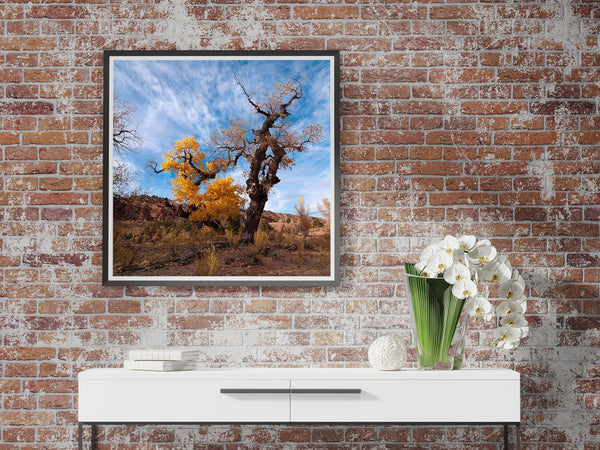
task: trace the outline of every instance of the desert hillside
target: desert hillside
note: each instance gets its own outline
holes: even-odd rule
[[[238,218],[217,224],[205,224],[189,220],[191,210],[189,206],[164,198],[144,195],[125,198],[113,197],[113,263],[115,275],[128,276],[328,276],[330,271],[330,235],[326,219],[264,211],[253,245],[245,246],[238,245],[244,215],[242,210]]]

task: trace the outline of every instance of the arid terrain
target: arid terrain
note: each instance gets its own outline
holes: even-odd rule
[[[164,198],[144,196],[126,198],[114,197],[113,256],[114,275],[121,276],[328,276],[330,272],[330,234],[326,222],[322,218],[309,217],[308,224],[302,226],[298,216],[264,211],[253,245],[243,246],[238,244],[241,229],[239,220],[229,221],[216,228],[189,220],[189,207]]]

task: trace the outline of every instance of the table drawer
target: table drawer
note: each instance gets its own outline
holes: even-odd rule
[[[466,422],[480,423],[489,422],[520,422],[520,389],[518,380],[430,380],[416,379],[394,380],[291,380],[291,422],[451,422],[455,423]],[[320,392],[312,393],[308,391],[300,394],[301,389],[323,390],[336,389],[335,393]],[[355,393],[348,393],[344,390],[354,390]]]
[[[79,380],[79,422],[226,422],[288,422],[290,418],[290,381],[286,379],[254,380],[250,379],[238,380],[178,380],[126,379],[116,380]]]

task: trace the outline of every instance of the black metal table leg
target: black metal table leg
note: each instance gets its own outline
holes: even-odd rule
[[[509,450],[509,429],[510,425],[515,425],[516,428],[515,433],[515,446],[516,450],[520,450],[520,422],[512,422],[503,424],[504,444],[504,449]],[[90,450],[96,450],[97,430],[98,423],[85,423],[90,425],[91,427]],[[83,450],[83,427],[84,423],[79,422],[78,423],[78,450]]]

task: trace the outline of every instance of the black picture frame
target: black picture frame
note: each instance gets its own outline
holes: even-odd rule
[[[340,84],[338,51],[145,51],[109,50],[104,52],[103,183],[103,285],[112,286],[143,285],[168,286],[328,286],[340,284],[340,113],[339,100]],[[242,81],[244,73],[250,78],[262,74],[289,74],[293,68],[308,68],[306,73],[300,74],[302,81],[297,78],[284,77],[279,83],[299,83],[302,96],[296,99],[298,111],[304,110],[290,127],[298,127],[314,117],[326,117],[325,127],[321,126],[321,141],[317,150],[319,162],[311,163],[308,157],[310,151],[302,151],[302,176],[293,174],[296,167],[293,163],[287,179],[290,187],[281,198],[291,198],[292,186],[303,181],[306,190],[321,184],[326,186],[329,214],[328,220],[318,218],[315,204],[309,204],[313,226],[324,227],[329,233],[328,248],[320,247],[320,264],[312,264],[313,273],[293,273],[303,267],[298,263],[294,269],[283,270],[284,264],[273,260],[253,273],[252,266],[244,273],[231,273],[239,268],[232,263],[229,267],[225,259],[205,270],[204,254],[200,248],[192,250],[195,269],[186,264],[185,255],[176,252],[176,243],[172,244],[170,259],[165,257],[167,250],[161,255],[159,249],[166,246],[164,239],[153,245],[145,233],[149,229],[157,227],[159,220],[155,218],[149,221],[135,215],[149,205],[135,203],[132,199],[149,202],[164,198],[154,192],[163,192],[166,172],[160,162],[141,166],[142,162],[154,154],[159,141],[166,140],[177,126],[166,129],[166,124],[160,122],[161,116],[156,110],[165,110],[165,104],[170,105],[175,109],[179,108],[191,98],[187,88],[195,83],[186,84],[186,80],[201,80],[195,93],[201,98],[200,85],[204,88],[201,93],[212,93],[204,97],[213,99],[208,105],[217,105],[224,109],[232,101],[237,105],[245,101],[260,114],[258,100],[262,92],[274,85],[267,80],[263,89]],[[214,67],[225,72],[230,66],[245,72],[239,77],[234,73],[234,81],[226,77],[228,85],[237,84],[238,89],[226,89],[210,76],[211,84],[199,75]],[[204,117],[193,105],[192,119],[181,126],[182,130],[200,123],[218,123],[225,115],[217,115],[195,122],[193,118]],[[201,227],[197,220],[175,218],[173,223],[190,228],[190,222],[195,233],[201,233],[204,228],[207,234],[211,232],[205,221]],[[241,237],[248,227],[250,212],[245,208],[241,216]],[[116,135],[123,135],[123,131],[133,133],[127,143],[131,148],[123,148]],[[293,214],[287,212],[280,215],[278,224],[287,221],[292,225],[296,222]],[[221,238],[223,220],[215,225],[214,244]],[[235,170],[250,172],[250,163],[230,166]],[[164,180],[154,182],[148,174],[149,167]],[[157,251],[163,260],[153,264],[151,255]],[[170,198],[169,208],[177,207],[181,203]],[[124,114],[129,122],[127,127],[123,127],[120,121]],[[219,128],[225,136],[226,125],[221,123],[216,129],[215,136]],[[253,200],[245,192],[245,207]],[[240,254],[251,247],[240,245]],[[183,108],[180,117],[187,117],[188,111]],[[138,128],[148,117],[152,118],[143,125],[141,133]],[[203,203],[190,209],[208,208]],[[296,251],[290,244],[290,252],[300,253],[296,244]],[[312,108],[315,105],[328,105],[328,108]],[[280,185],[276,184],[269,193],[277,191]],[[286,227],[283,223],[280,232],[283,237]],[[265,206],[265,211],[269,211],[270,197]],[[313,77],[312,68],[318,72],[319,77]],[[235,255],[230,254],[228,259],[236,262]],[[283,127],[275,132],[283,136]],[[175,178],[174,171],[170,170],[170,179]],[[139,179],[122,181],[129,176]],[[317,84],[321,78],[329,83]],[[329,174],[329,180],[322,176],[323,172]],[[134,100],[121,99],[123,94]],[[145,119],[140,122],[138,110]],[[203,134],[191,128],[190,133]],[[245,178],[236,172],[241,182]],[[131,190],[124,194],[124,186]],[[213,244],[212,253],[218,254]],[[144,187],[139,186],[141,176]],[[278,255],[274,253],[270,256],[274,259]],[[323,170],[310,171],[315,167]],[[131,194],[140,191],[143,195]],[[134,183],[134,189],[127,183]],[[305,240],[311,238],[305,234]],[[245,137],[245,142],[252,140]]]

